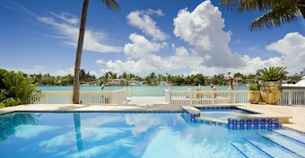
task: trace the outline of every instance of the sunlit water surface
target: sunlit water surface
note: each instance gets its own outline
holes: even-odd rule
[[[189,157],[196,158],[205,158],[242,157],[236,149],[232,147],[231,143],[244,143],[243,138],[250,138],[255,140],[258,136],[256,133],[271,133],[267,130],[263,130],[257,131],[253,130],[235,131],[209,125],[188,123],[179,113],[144,113],[140,114],[128,113],[82,113],[78,114],[68,113],[42,113],[38,114],[28,113],[15,113],[0,116],[0,152],[1,158],[20,157],[25,158],[29,157],[34,158],[65,157],[70,158],[87,157],[120,158],[140,157],[151,158],[185,158]]]

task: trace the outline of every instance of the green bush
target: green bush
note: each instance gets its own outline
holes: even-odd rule
[[[0,91],[0,107],[7,106],[13,106],[17,105],[24,104],[26,103],[28,99],[35,91],[37,84],[33,84],[33,80],[32,80],[21,73],[16,73],[12,71],[10,72],[3,69],[0,69],[0,77],[1,83],[0,81],[1,86]]]
[[[285,79],[286,76],[288,72],[287,72],[285,67],[268,67],[270,68],[266,68],[258,70],[258,77],[260,80],[267,81],[278,81],[284,79]]]
[[[3,105],[4,103],[6,107],[19,105],[23,103],[22,102],[19,98],[9,98],[5,99],[2,101]]]
[[[261,85],[259,84],[249,84],[249,87],[248,85],[249,90],[260,90]]]

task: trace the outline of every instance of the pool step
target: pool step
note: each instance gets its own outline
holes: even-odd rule
[[[200,120],[213,122],[218,123],[227,124],[227,121],[225,120],[216,118],[204,116],[200,116],[195,118],[199,121],[200,121]]]
[[[255,147],[249,143],[245,141],[241,142],[243,143],[231,143],[232,146],[242,154],[240,155],[242,155],[247,158],[273,158],[269,155],[268,155],[262,151]]]
[[[280,129],[276,130],[271,130],[274,132],[287,137],[288,138],[292,139],[301,143],[305,144],[305,134],[298,132],[290,130],[284,129]]]
[[[260,136],[258,136],[254,138],[244,138],[244,140],[271,157],[278,158],[301,158],[303,157],[299,155],[290,150],[271,141],[267,139]]]
[[[281,135],[276,133],[272,133],[268,134],[257,134],[264,138],[287,149],[299,156],[305,158],[305,144],[292,140],[286,136]]]

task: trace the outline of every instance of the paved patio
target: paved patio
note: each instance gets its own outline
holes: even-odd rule
[[[130,105],[139,105],[144,106],[151,105],[160,104],[158,105],[163,104],[167,104],[165,100],[165,97],[127,97],[127,104]]]
[[[66,104],[62,105],[54,104],[37,104],[33,105],[23,105],[12,107],[4,108],[0,109],[0,114],[12,112],[25,111],[34,111],[32,112],[39,111],[182,111],[182,106],[165,104],[163,105],[136,105],[138,106],[132,105],[120,105],[122,106],[114,105],[106,105],[108,106],[100,105],[80,105]],[[265,105],[243,104],[225,104],[228,105],[236,105],[242,108],[264,114],[266,116],[272,117],[277,116],[281,117],[285,116],[291,117],[290,122],[282,124],[282,126],[296,130],[305,133],[305,107],[271,105]],[[213,106],[223,106],[219,104]],[[136,103],[135,101],[132,103]]]

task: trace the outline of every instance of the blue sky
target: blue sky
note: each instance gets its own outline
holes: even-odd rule
[[[305,53],[305,21],[300,17],[296,22],[285,24],[280,27],[251,32],[249,28],[249,22],[262,14],[257,12],[237,14],[235,10],[231,11],[223,8],[218,8],[219,1],[181,0],[172,1],[150,0],[143,1],[137,0],[117,1],[121,6],[120,11],[111,11],[98,0],[91,0],[88,13],[86,39],[82,60],[82,67],[99,76],[108,70],[120,73],[125,71],[141,75],[145,75],[153,71],[157,73],[187,74],[194,73],[202,73],[208,75],[219,73],[233,72],[252,73],[265,66],[286,66],[291,74],[298,72],[304,67]],[[50,73],[56,75],[61,75],[73,72],[73,68],[75,56],[77,33],[82,4],[82,0],[46,0],[38,1],[30,0],[26,1],[20,0],[1,0],[0,5],[0,67],[12,70],[19,70],[29,73]]]

